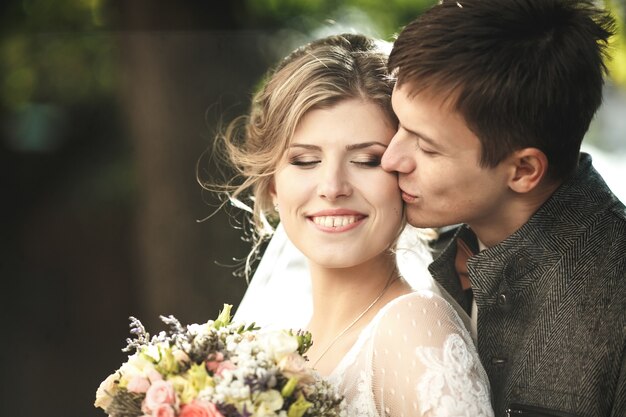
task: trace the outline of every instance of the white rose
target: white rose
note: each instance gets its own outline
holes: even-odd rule
[[[139,355],[136,354],[132,356],[138,356],[142,359],[147,360],[152,360],[153,362],[157,362],[160,360],[161,356],[160,350],[158,345],[149,345],[147,346],[141,350],[141,354]],[[130,362],[130,357],[129,360]]]
[[[300,381],[307,382],[305,383],[313,382],[314,378],[312,373],[308,367],[306,360],[302,356],[295,352],[285,356],[279,361],[278,365],[282,372],[288,377],[296,377]]]
[[[254,403],[256,407],[255,413],[254,415],[261,417],[267,417],[274,416],[277,414],[275,412],[280,409],[283,405],[284,401],[282,397],[278,391],[274,390],[270,390],[260,394],[254,399]]]
[[[191,362],[190,361],[190,359],[186,352],[180,349],[175,349],[172,351],[175,361],[180,364],[185,363]]]
[[[267,353],[269,357],[274,359],[277,362],[281,361],[285,356],[298,350],[298,342],[296,338],[283,331],[271,331],[259,334],[258,341],[262,349]]]
[[[96,395],[96,399],[94,403],[95,407],[99,407],[106,411],[111,403],[113,397],[117,391],[117,386],[116,382],[119,377],[117,371],[116,373],[109,375],[100,385],[97,390]]]
[[[141,377],[145,376],[144,370],[148,368],[152,368],[152,363],[147,359],[140,354],[135,354],[130,356],[128,361],[120,367],[119,372],[121,374],[120,383],[121,387],[126,387],[130,380],[134,379],[137,377]]]

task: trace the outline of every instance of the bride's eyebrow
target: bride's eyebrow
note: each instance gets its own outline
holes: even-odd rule
[[[379,146],[387,149],[387,144],[381,142],[375,141],[369,141],[365,142],[357,143],[346,145],[346,150],[350,151],[363,149],[375,146]],[[321,147],[316,145],[297,143],[293,143],[289,145],[289,148],[300,148],[310,150],[321,150]]]
[[[349,151],[353,150],[357,150],[367,148],[374,146],[380,146],[386,149],[387,145],[383,143],[375,141],[368,141],[370,142],[365,142],[347,145],[345,149]]]
[[[305,144],[293,143],[289,145],[289,148],[301,148],[309,150],[321,150],[321,147],[315,145]]]

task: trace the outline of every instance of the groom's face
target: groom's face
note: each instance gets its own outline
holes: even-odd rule
[[[413,96],[409,85],[404,84],[394,90],[392,97],[393,108],[399,120],[399,129],[382,157],[382,169],[397,172],[399,184],[406,207],[407,221],[416,227],[438,227],[460,223],[466,223],[473,227],[484,227],[506,215],[504,208],[507,199],[511,198],[511,192],[507,185],[506,167],[502,164],[492,168],[484,168],[479,165],[481,154],[481,143],[474,133],[469,129],[462,116],[451,107],[450,103],[427,91]]]

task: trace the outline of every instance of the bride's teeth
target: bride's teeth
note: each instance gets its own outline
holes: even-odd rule
[[[326,227],[337,227],[346,226],[350,224],[355,223],[357,220],[356,216],[320,216],[313,218],[314,223]]]

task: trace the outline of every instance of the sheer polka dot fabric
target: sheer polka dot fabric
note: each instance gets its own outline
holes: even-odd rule
[[[454,309],[441,297],[428,291],[418,291],[397,298],[382,308],[361,333],[357,341],[330,376],[332,381],[338,385],[346,397],[349,417],[387,416],[398,417],[421,416],[494,416],[490,404],[489,383],[470,336]]]

